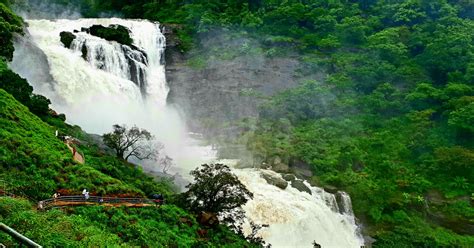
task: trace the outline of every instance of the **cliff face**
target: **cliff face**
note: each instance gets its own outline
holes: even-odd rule
[[[201,48],[186,54],[181,53],[177,47],[178,43],[172,27],[165,28],[165,34],[167,38],[166,63],[167,79],[170,89],[168,103],[175,105],[185,113],[191,130],[207,133],[202,123],[225,122],[241,119],[247,117],[258,117],[257,106],[265,97],[297,85],[301,78],[297,77],[297,72],[301,65],[298,61],[296,55],[281,57],[270,57],[261,52],[241,52],[245,49],[259,48],[259,43],[249,38],[238,35],[230,35],[224,32],[215,32],[205,37],[200,37]]]

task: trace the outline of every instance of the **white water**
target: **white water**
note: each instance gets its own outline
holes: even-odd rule
[[[21,42],[17,42],[14,61],[10,66],[32,83],[36,91],[52,99],[54,109],[67,115],[69,122],[79,125],[89,132],[101,134],[110,131],[112,125],[118,123],[138,126],[149,130],[166,146],[166,153],[174,159],[178,168],[174,171],[188,172],[201,163],[215,160],[215,151],[188,137],[184,123],[175,111],[166,106],[167,89],[164,64],[160,63],[165,47],[165,39],[159,29],[159,25],[148,21],[112,19],[48,20],[28,20],[28,30],[33,41],[46,56],[50,72],[55,82],[44,82],[36,77],[28,68],[41,65],[28,64],[24,61],[36,61]],[[261,178],[259,170],[247,169],[234,169],[235,173],[254,194],[254,199],[244,207],[249,218],[258,224],[271,224],[261,232],[262,237],[274,247],[310,247],[313,240],[325,247],[360,247],[362,242],[358,235],[352,211],[347,209],[350,204],[350,198],[345,197],[342,215],[334,196],[318,188],[311,188],[313,194],[303,193],[289,186],[285,191],[268,184]],[[148,54],[148,66],[144,63],[138,65],[146,71],[146,84],[139,86],[130,80],[130,67],[126,66],[122,46],[84,33],[78,33],[71,49],[65,48],[60,41],[59,36],[60,31],[74,31],[95,24],[107,25],[118,24],[128,27],[132,32],[134,44]],[[82,58],[81,48],[84,43],[88,49],[88,62]],[[95,59],[98,55],[106,58],[99,60]]]

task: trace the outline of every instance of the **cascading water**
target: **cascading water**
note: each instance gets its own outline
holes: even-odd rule
[[[35,91],[50,98],[54,109],[66,114],[70,123],[77,124],[89,132],[96,133],[108,132],[113,124],[122,124],[135,125],[150,130],[165,146],[165,152],[175,160],[176,166],[175,171],[186,173],[201,163],[215,160],[215,152],[209,147],[203,146],[196,140],[189,138],[182,120],[177,113],[166,105],[167,89],[163,57],[165,48],[165,38],[162,34],[157,23],[139,20],[110,19],[55,20],[29,20],[28,37],[17,39],[14,59],[10,66],[33,84]],[[256,223],[271,225],[261,232],[262,237],[274,247],[311,247],[311,243],[315,241],[325,247],[358,247],[363,243],[358,234],[348,195],[340,193],[337,197],[318,188],[308,186],[313,194],[301,192],[290,186],[283,190],[267,183],[260,175],[260,171],[255,169],[233,169],[242,181],[254,194],[254,199],[244,207],[248,217]],[[118,24],[128,28],[134,41],[133,47],[111,42],[89,34],[81,29],[90,27],[96,24],[106,26]],[[64,31],[74,33],[76,37],[68,49],[60,41],[59,34]]]

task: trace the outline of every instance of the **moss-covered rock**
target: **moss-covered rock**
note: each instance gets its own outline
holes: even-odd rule
[[[104,39],[110,41],[115,41],[121,44],[131,46],[133,42],[133,40],[130,35],[130,30],[127,28],[123,26],[119,25],[110,25],[107,27],[105,27],[101,25],[93,25],[89,28],[83,28],[82,31],[84,31],[90,34]]]
[[[71,44],[76,37],[73,33],[64,31],[60,33],[60,39],[62,43],[63,43],[66,48],[70,48]]]

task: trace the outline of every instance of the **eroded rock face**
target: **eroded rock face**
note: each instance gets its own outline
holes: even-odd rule
[[[282,57],[274,57],[268,56],[263,52],[237,52],[247,48],[258,48],[262,46],[258,41],[240,35],[236,38],[227,38],[235,34],[228,34],[224,32],[216,32],[200,38],[203,49],[183,54],[177,44],[173,30],[165,26],[165,35],[167,39],[166,60],[167,79],[170,89],[168,102],[178,106],[188,118],[191,130],[201,133],[209,137],[218,137],[220,131],[226,135],[238,133],[235,127],[230,127],[225,130],[218,130],[209,124],[220,123],[238,120],[245,118],[258,117],[259,113],[258,106],[266,97],[296,86],[304,79],[298,75],[301,65],[296,54]]]
[[[270,171],[262,171],[261,174],[262,178],[263,178],[270,184],[278,187],[282,189],[286,189],[288,185],[288,182],[287,182],[282,178],[278,176],[279,175]]]

